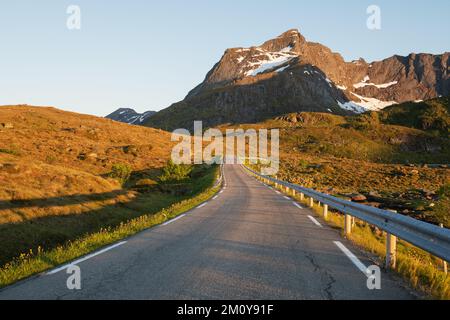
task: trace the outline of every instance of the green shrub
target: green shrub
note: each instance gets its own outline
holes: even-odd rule
[[[441,198],[444,198],[449,199],[450,197],[450,183],[447,183],[439,189],[438,193]]]
[[[377,112],[367,112],[365,113],[360,115],[354,116],[349,118],[348,121],[347,127],[349,127],[353,128],[357,130],[366,130],[372,128],[377,128],[379,127],[381,123],[379,115]]]
[[[20,152],[16,150],[6,149],[0,149],[0,153],[2,153],[18,156],[20,155]]]
[[[300,159],[298,162],[298,166],[303,169],[304,169],[308,168],[310,164],[309,163],[309,162],[303,159]]]
[[[111,169],[111,172],[109,173],[109,177],[116,179],[122,183],[123,185],[130,177],[132,172],[132,168],[127,164],[114,164]]]
[[[163,169],[163,172],[161,176],[159,176],[159,180],[162,182],[177,182],[185,180],[189,178],[191,172],[192,172],[193,168],[191,165],[177,164],[176,164],[171,160],[169,160],[167,164]]]
[[[45,160],[48,164],[52,164],[56,163],[57,159],[56,156],[52,155],[47,155]]]

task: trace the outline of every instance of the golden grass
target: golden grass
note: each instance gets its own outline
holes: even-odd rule
[[[73,240],[49,250],[45,250],[39,246],[35,251],[31,250],[22,254],[18,257],[0,268],[0,287],[4,287],[20,280],[55,267],[62,264],[66,263],[100,248],[126,238],[144,230],[164,222],[195,207],[199,204],[207,200],[216,194],[221,186],[212,187],[218,176],[218,172],[217,167],[213,168],[208,173],[198,181],[197,194],[191,198],[187,198],[155,213],[143,214],[135,218],[125,221],[114,227],[101,228],[98,232],[91,233]]]

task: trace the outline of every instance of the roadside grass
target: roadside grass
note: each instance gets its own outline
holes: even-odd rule
[[[3,266],[0,270],[0,288],[68,262],[113,243],[131,236],[144,230],[160,224],[177,216],[193,208],[212,197],[218,190],[220,186],[214,187],[214,183],[218,175],[218,167],[211,167],[205,175],[195,180],[194,194],[187,196],[181,201],[171,205],[155,213],[145,213],[137,217],[122,222],[118,225],[104,228],[97,232],[87,234],[72,241],[68,241],[64,244],[52,249],[46,250],[40,247],[36,250],[23,253],[18,257]]]
[[[397,268],[394,270],[410,283],[412,287],[435,299],[450,300],[450,275],[444,273],[442,260],[437,258],[426,252],[402,240],[398,240],[397,251]],[[385,259],[386,241],[386,234],[362,221],[356,220],[352,229],[352,233],[346,237],[360,248],[373,254],[378,258],[377,264],[383,265]],[[334,211],[329,210],[326,222],[335,229],[343,229],[344,223],[344,215]],[[322,212],[323,208],[315,201],[312,210],[325,221]],[[309,200],[306,196],[302,201],[299,195],[293,196],[290,193],[289,196],[308,207]],[[277,188],[282,192],[286,193],[284,188]],[[341,235],[344,237],[343,230]]]

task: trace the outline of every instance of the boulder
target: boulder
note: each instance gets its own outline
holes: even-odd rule
[[[16,164],[9,163],[5,163],[4,165],[3,163],[3,167],[2,169],[9,173],[19,173],[20,171],[20,167]]]
[[[357,202],[363,202],[367,200],[367,197],[361,194],[356,194],[358,195],[353,195],[351,198],[352,201]]]
[[[382,197],[381,196],[377,191],[372,191],[368,193],[369,197],[378,198]]]
[[[1,123],[1,127],[5,129],[13,129],[14,127],[15,126],[11,123]]]

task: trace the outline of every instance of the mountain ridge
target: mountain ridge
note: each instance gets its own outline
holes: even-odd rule
[[[194,120],[203,120],[206,127],[227,123],[257,122],[267,118],[292,112],[313,111],[345,115],[370,111],[378,111],[397,103],[430,99],[450,95],[450,52],[438,55],[412,53],[406,56],[395,55],[386,59],[369,63],[362,59],[346,62],[342,56],[322,44],[308,41],[298,30],[292,29],[277,37],[269,40],[260,45],[247,48],[231,48],[226,50],[221,58],[207,74],[203,82],[190,91],[185,99],[170,106],[145,121],[144,125],[168,129],[183,127],[191,127]]]
[[[130,108],[120,108],[105,117],[106,118],[125,123],[137,125],[142,125],[147,119],[157,113],[155,112],[157,111],[147,111],[143,113],[137,113],[134,109]]]

